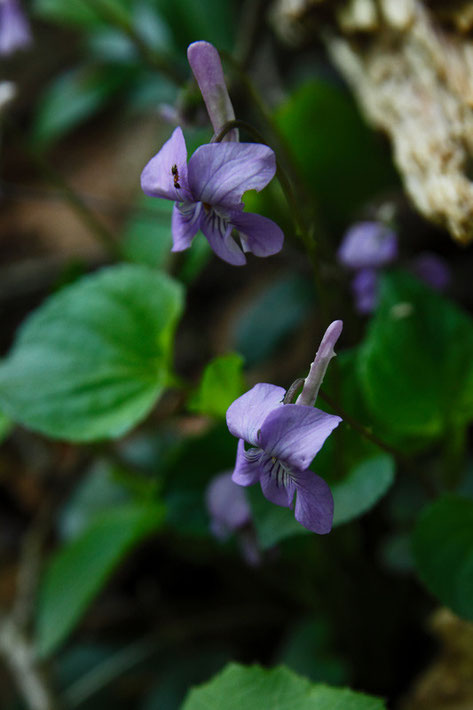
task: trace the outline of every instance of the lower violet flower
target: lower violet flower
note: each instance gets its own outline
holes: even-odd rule
[[[239,439],[233,481],[244,487],[260,482],[264,496],[274,504],[292,508],[295,495],[295,518],[306,528],[319,534],[325,534],[331,531],[333,516],[333,499],[328,483],[310,470],[309,466],[329,435],[340,424],[341,418],[308,405],[284,403],[286,393],[283,388],[271,384],[260,383],[232,403],[227,411],[227,424],[231,433]],[[325,337],[320,348],[321,357],[315,359],[306,383],[311,391],[306,400],[311,400],[312,392],[320,386],[320,372],[324,373],[327,366],[327,353],[334,356],[333,345],[341,330],[341,321],[336,321],[327,332],[330,342]],[[251,447],[246,449],[245,442]]]
[[[199,229],[203,232],[215,253],[230,264],[241,265],[246,263],[245,252],[251,252],[257,256],[263,257],[275,254],[281,250],[284,238],[282,231],[272,220],[257,214],[243,212],[242,193],[252,189],[259,191],[265,187],[274,176],[276,168],[275,154],[268,146],[261,144],[232,142],[207,144],[199,147],[187,162],[187,152],[182,129],[177,127],[171,137],[145,167],[141,177],[142,188],[146,195],[175,201],[172,221],[173,251],[181,251],[188,248]]]

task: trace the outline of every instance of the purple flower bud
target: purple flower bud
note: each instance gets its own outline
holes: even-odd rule
[[[0,0],[0,55],[9,55],[19,49],[25,48],[31,44],[32,40],[29,24],[27,19],[21,8],[18,0]]]
[[[314,360],[310,367],[309,373],[304,383],[302,391],[297,400],[296,404],[311,406],[315,404],[319,390],[325,375],[330,360],[336,355],[334,347],[340,336],[343,328],[343,323],[340,319],[331,323],[327,329],[324,335]]]
[[[219,54],[213,45],[205,41],[198,41],[189,45],[187,52],[188,60],[204,100],[215,134],[219,132],[226,122],[236,119],[226,85]],[[233,129],[226,134],[222,141],[238,141],[238,129]]]
[[[379,278],[376,270],[366,268],[357,272],[352,281],[351,285],[354,296],[356,310],[361,314],[367,314],[371,313],[375,310],[378,300],[378,284]]]
[[[338,261],[344,266],[351,269],[374,268],[379,268],[395,260],[398,254],[397,238],[395,233],[380,222],[367,221],[354,224],[345,234],[337,254]]]
[[[232,471],[222,473],[212,479],[206,490],[206,501],[207,509],[211,518],[211,530],[217,539],[224,540],[232,533],[247,525],[251,520],[251,514],[244,490],[232,481]]]
[[[446,261],[437,255],[431,252],[423,252],[416,257],[412,264],[412,271],[422,280],[435,289],[441,291],[445,290],[449,284],[451,279],[451,271]]]

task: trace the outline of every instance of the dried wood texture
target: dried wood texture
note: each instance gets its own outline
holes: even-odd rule
[[[425,217],[445,227],[458,242],[465,244],[473,240],[473,183],[471,177],[473,162],[473,38],[467,34],[473,28],[473,2],[423,2],[415,0],[278,0],[273,12],[274,25],[292,43],[305,41],[316,34],[322,37],[333,60],[352,88],[368,120],[375,126],[386,132],[391,139],[395,161],[403,179],[407,192],[417,208]]]

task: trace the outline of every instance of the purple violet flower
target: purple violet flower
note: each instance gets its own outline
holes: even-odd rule
[[[235,469],[232,477],[234,482],[244,486],[253,485],[259,481],[264,495],[270,502],[285,507],[293,507],[293,501],[296,491],[295,519],[309,530],[321,534],[330,533],[333,517],[333,498],[328,484],[308,468],[316,454],[322,447],[326,439],[341,420],[339,416],[331,415],[312,407],[294,404],[283,404],[285,389],[271,384],[260,383],[232,403],[227,411],[227,424],[231,433],[239,439]],[[245,450],[245,441],[252,446]]]
[[[397,238],[395,233],[380,222],[370,221],[355,223],[345,234],[337,254],[338,261],[344,266],[351,269],[380,268],[395,260],[398,254]]]
[[[211,520],[211,529],[216,538],[222,541],[226,539],[234,532],[249,524],[251,520],[251,514],[244,490],[232,481],[232,471],[217,475],[211,480],[206,491],[206,504]]]
[[[215,47],[207,41],[198,41],[189,45],[187,52],[188,60],[204,100],[215,134],[219,132],[225,123],[235,119],[235,114],[226,85],[219,55]],[[238,129],[231,129],[222,140],[227,142],[238,141]]]
[[[295,494],[295,518],[306,528],[319,534],[325,534],[331,531],[333,516],[333,498],[328,484],[308,468],[310,464],[332,431],[342,421],[340,417],[326,413],[312,406],[315,400],[330,359],[335,355],[334,346],[340,335],[343,325],[341,321],[334,321],[327,330],[298,400],[311,404],[293,404],[285,402],[297,388],[298,380],[286,393],[283,388],[271,384],[259,383],[231,404],[226,414],[228,430],[239,439],[235,469],[232,478],[236,484],[247,486],[260,482],[263,494],[269,501],[277,505],[292,508]],[[252,448],[245,449],[245,442],[249,443]]]
[[[276,168],[275,154],[267,145],[235,142],[205,144],[198,148],[187,163],[187,151],[182,131],[178,126],[171,137],[145,167],[141,176],[141,186],[146,195],[175,201],[172,219],[173,252],[181,251],[188,248],[199,229],[204,233],[215,253],[230,264],[241,265],[246,263],[245,252],[250,252],[263,258],[281,251],[284,238],[282,231],[272,220],[257,214],[243,212],[242,195],[248,190],[254,189],[258,191],[264,188],[274,176]],[[240,244],[233,237],[232,230],[238,231]]]
[[[9,55],[19,49],[25,48],[31,44],[32,40],[29,24],[27,19],[20,6],[19,0],[0,0],[0,55]]]
[[[361,314],[371,314],[375,309],[378,302],[379,278],[378,272],[374,269],[365,268],[358,271],[352,279],[351,286],[354,295],[356,311]]]
[[[412,264],[412,270],[416,275],[419,278],[436,290],[442,291],[446,289],[450,282],[451,278],[450,268],[444,259],[431,252],[423,252],[416,257]]]

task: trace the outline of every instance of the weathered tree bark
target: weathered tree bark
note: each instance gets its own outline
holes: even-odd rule
[[[273,13],[274,23],[280,34],[293,43],[305,41],[316,34],[324,40],[330,56],[353,90],[367,119],[376,127],[384,131],[391,139],[395,161],[403,179],[406,190],[416,207],[425,217],[445,227],[456,240],[464,244],[473,240],[473,183],[471,179],[473,160],[473,39],[469,34],[473,26],[473,2],[449,2],[408,0],[277,0]]]

